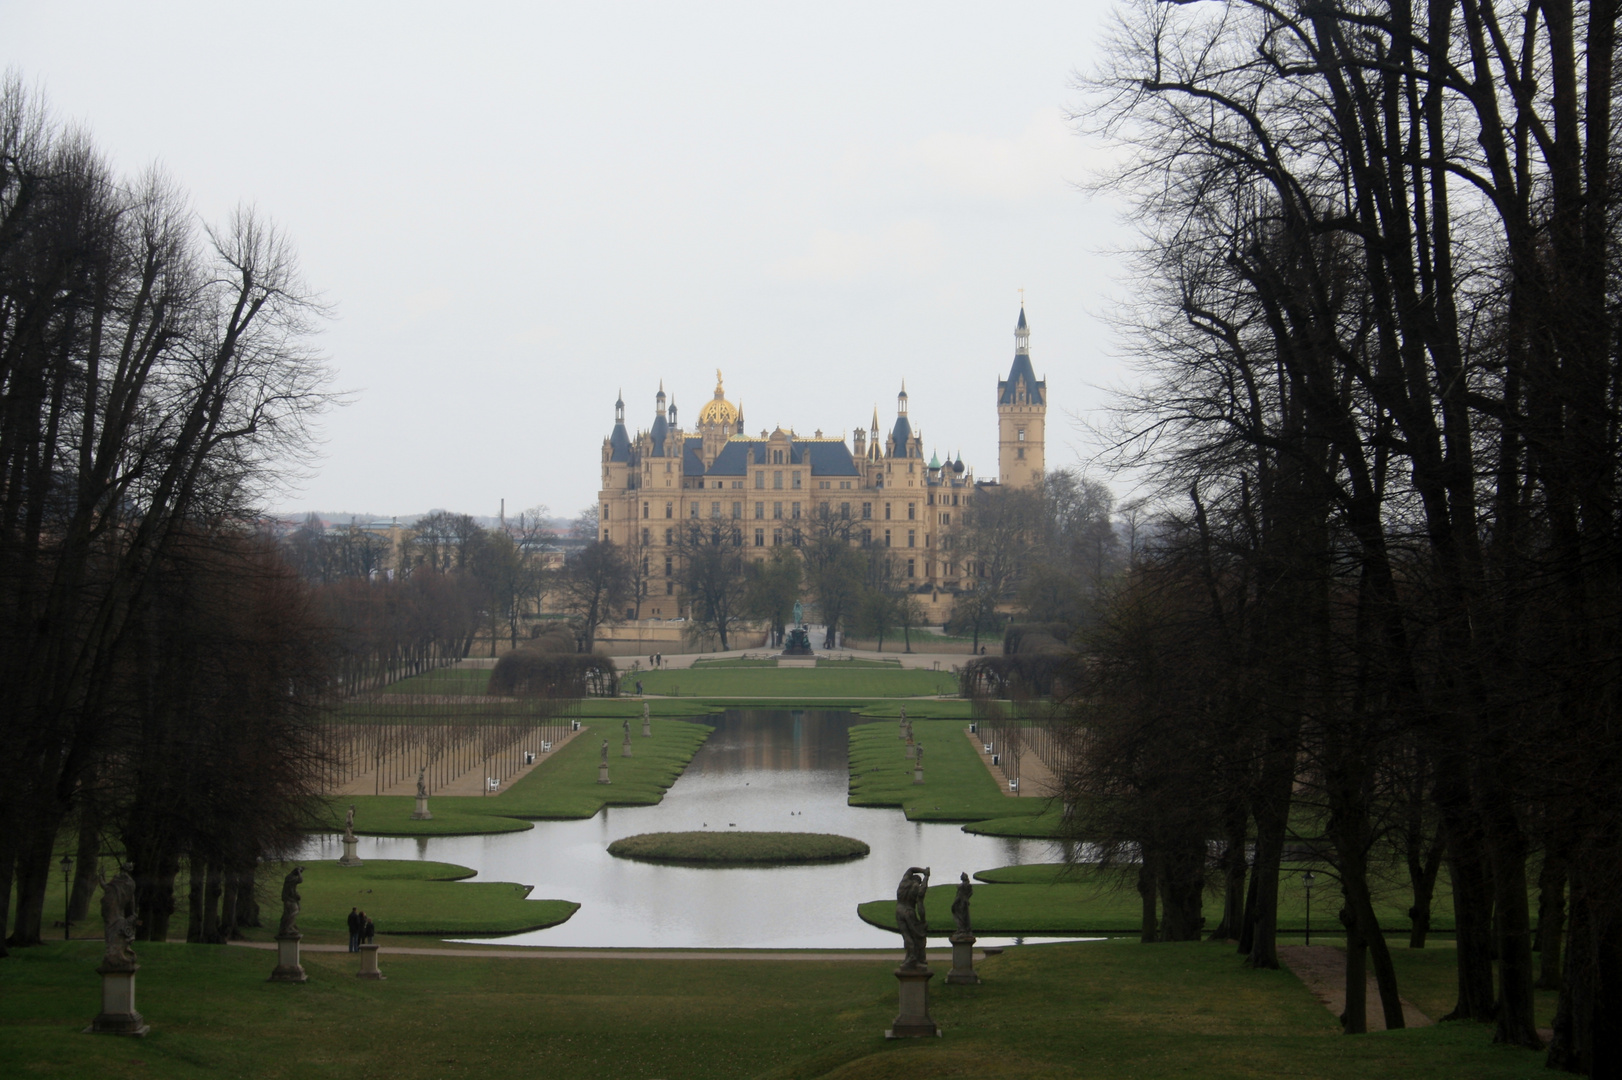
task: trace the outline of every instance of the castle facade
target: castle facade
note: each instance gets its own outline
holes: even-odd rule
[[[780,545],[801,546],[812,536],[833,533],[858,546],[888,549],[896,578],[919,595],[936,621],[950,611],[950,602],[972,572],[972,559],[951,541],[954,525],[961,527],[977,495],[989,487],[1031,488],[1043,474],[1046,382],[1035,377],[1028,350],[1028,328],[1022,306],[1017,324],[1015,356],[1007,378],[996,383],[1000,467],[997,480],[981,480],[961,461],[925,460],[922,436],[912,427],[905,384],[898,393],[895,420],[882,435],[876,408],[867,428],[858,427],[851,442],[816,431],[809,437],[783,428],[747,435],[742,407],[727,401],[719,370],[712,398],[701,406],[693,429],[681,428],[676,403],[659,385],[652,422],[633,436],[626,426],[624,400],[615,402],[615,423],[601,450],[602,488],[598,502],[600,538],[623,547],[639,571],[639,598],[628,618],[669,619],[685,615],[676,562],[680,531],[695,521],[735,528],[748,557],[761,560]]]

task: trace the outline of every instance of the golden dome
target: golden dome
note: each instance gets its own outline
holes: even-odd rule
[[[730,428],[736,424],[739,416],[737,408],[725,398],[722,383],[721,373],[718,368],[716,385],[713,399],[705,404],[700,410],[697,419],[697,424],[701,427],[715,425]]]

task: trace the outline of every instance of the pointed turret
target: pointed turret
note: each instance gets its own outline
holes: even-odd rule
[[[1029,330],[1022,302],[1015,330],[1015,354],[1007,379],[998,381],[997,405],[999,420],[999,479],[1002,484],[1022,488],[1036,486],[1044,470],[1045,438],[1046,383],[1036,378],[1029,353]]]

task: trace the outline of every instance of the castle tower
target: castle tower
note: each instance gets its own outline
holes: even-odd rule
[[[1008,377],[998,382],[997,403],[999,434],[999,483],[1016,488],[1033,488],[1040,482],[1045,466],[1045,439],[1046,383],[1035,378],[1028,347],[1029,332],[1022,304],[1016,329],[1016,352]]]

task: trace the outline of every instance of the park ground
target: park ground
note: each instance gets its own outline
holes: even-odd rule
[[[1467,1022],[1348,1038],[1299,980],[1286,971],[1247,971],[1227,945],[1102,942],[1016,948],[981,961],[982,986],[935,986],[930,1004],[943,1038],[887,1042],[880,1034],[897,1012],[893,954],[820,959],[571,958],[555,954],[522,959],[382,953],[385,982],[358,981],[355,958],[344,952],[304,954],[309,983],[268,984],[273,955],[253,948],[146,945],[140,948],[139,1005],[154,1030],[142,1040],[81,1035],[98,1002],[93,969],[101,944],[78,941],[23,950],[0,966],[0,1060],[20,1066],[17,1077],[84,1077],[442,1078],[839,1078],[843,1080],[968,1076],[998,1078],[1288,1077],[1363,1080],[1473,1077],[1491,1080],[1545,1076],[1541,1054],[1491,1045],[1489,1028]],[[1434,1016],[1445,1010],[1452,960],[1448,949],[1399,956],[1407,996]]]
[[[94,1009],[99,920],[73,930],[83,938],[22,951],[0,965],[0,1061],[19,1062],[26,1076],[677,1077],[1161,1077],[1422,1077],[1543,1075],[1541,1056],[1492,1046],[1487,1028],[1453,1024],[1348,1039],[1299,979],[1287,972],[1246,972],[1228,944],[1138,945],[1138,897],[1124,872],[1058,865],[982,868],[977,876],[974,925],[982,935],[1118,935],[1111,941],[1020,947],[982,961],[983,987],[935,987],[934,1010],[945,1039],[889,1044],[877,1036],[895,1014],[894,954],[788,955],[775,959],[502,949],[450,944],[441,938],[507,934],[567,920],[577,906],[567,898],[532,897],[524,884],[479,880],[454,864],[373,860],[360,869],[308,865],[301,923],[307,946],[341,946],[348,907],[363,907],[383,926],[384,983],[357,981],[354,956],[306,948],[310,984],[267,984],[271,926],[248,931],[247,948],[142,943],[139,1005],[155,1029],[145,1041],[80,1036]],[[692,681],[694,670],[732,690],[738,678],[822,676],[834,687],[892,691],[851,702],[872,721],[851,730],[851,802],[1002,835],[1045,836],[1060,826],[1046,800],[1009,797],[965,735],[968,703],[912,695],[912,680],[935,672],[882,664],[779,671],[741,663],[739,656],[664,675]],[[606,803],[656,803],[710,732],[702,715],[742,701],[719,693],[714,700],[649,696],[654,737],[634,736],[634,758],[611,757],[615,783],[596,784],[597,738],[576,739],[498,796],[434,800],[435,821],[410,822],[410,798],[359,798],[357,820],[366,833],[426,835],[528,828],[530,818],[591,816]],[[1410,951],[1393,938],[1404,997],[1431,1018],[1450,1009],[1454,974],[1450,943]],[[623,718],[640,717],[641,700],[587,702],[584,723],[614,737]],[[917,786],[895,723],[904,705],[927,752],[926,782]],[[944,932],[953,884],[942,882],[928,897],[937,932]],[[859,913],[877,926],[892,927],[894,900],[875,897]],[[1285,889],[1280,923],[1296,931],[1305,917],[1300,897]],[[272,897],[284,867],[267,864],[261,894]],[[1438,930],[1448,930],[1446,895],[1438,897]],[[1387,925],[1404,926],[1394,893]],[[1547,1024],[1554,1002],[1539,1000],[1539,1022]],[[788,706],[769,694],[762,707]]]

